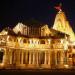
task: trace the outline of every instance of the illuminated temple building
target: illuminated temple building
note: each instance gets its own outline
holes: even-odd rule
[[[30,69],[35,69],[39,68],[38,69],[42,68],[46,69],[49,68],[47,69],[60,68],[70,68],[74,66],[75,66],[75,35],[66,17],[64,12],[63,11],[59,11],[56,15],[53,27],[51,28],[49,28],[47,24],[31,23],[33,24],[27,23],[19,23],[14,27],[12,29],[8,27],[4,29],[0,32],[0,68],[10,69],[14,68],[15,69],[25,69],[32,68]]]

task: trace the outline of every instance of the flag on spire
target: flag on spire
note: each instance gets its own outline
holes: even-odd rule
[[[61,3],[59,4],[60,5],[53,7],[59,11],[61,10],[62,3],[61,5]]]

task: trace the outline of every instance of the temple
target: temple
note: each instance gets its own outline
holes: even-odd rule
[[[39,68],[46,69],[52,69],[56,68],[54,69],[60,68],[58,69],[65,68],[71,68],[75,66],[75,35],[66,17],[64,12],[62,11],[58,11],[60,12],[57,12],[55,19],[54,24],[52,28],[49,28],[47,24],[37,23],[33,23],[35,22],[31,23],[29,22],[22,24],[24,23],[19,23],[14,27],[12,29],[8,27],[3,29],[0,33],[0,69],[41,69]]]

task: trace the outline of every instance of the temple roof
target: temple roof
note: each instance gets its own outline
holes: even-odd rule
[[[48,36],[27,36],[20,33],[16,34],[16,32],[15,34],[13,30],[9,28],[4,28],[6,29],[3,29],[1,33],[5,35],[18,36],[29,38],[38,38],[42,39],[43,37],[43,39],[48,38],[54,38],[52,39],[60,38],[64,38],[65,36],[65,35],[69,36],[66,34],[61,32],[53,29],[50,29],[50,35]],[[8,32],[7,33],[7,34],[4,33]]]
[[[39,27],[43,26],[44,24],[45,26],[45,23],[39,22],[39,21],[32,18],[33,19],[28,20],[22,23],[28,26]]]

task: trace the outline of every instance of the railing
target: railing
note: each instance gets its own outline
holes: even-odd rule
[[[32,48],[30,49],[34,48],[45,49],[49,48],[48,49],[50,48],[59,49],[63,48],[63,44],[51,44],[53,45],[47,44],[34,44],[22,43],[13,42],[9,41],[10,42],[0,42],[1,47],[2,46],[5,46],[17,48]]]
[[[41,49],[46,48],[50,48],[50,45],[42,44],[20,44],[20,47],[25,48],[43,48]]]

